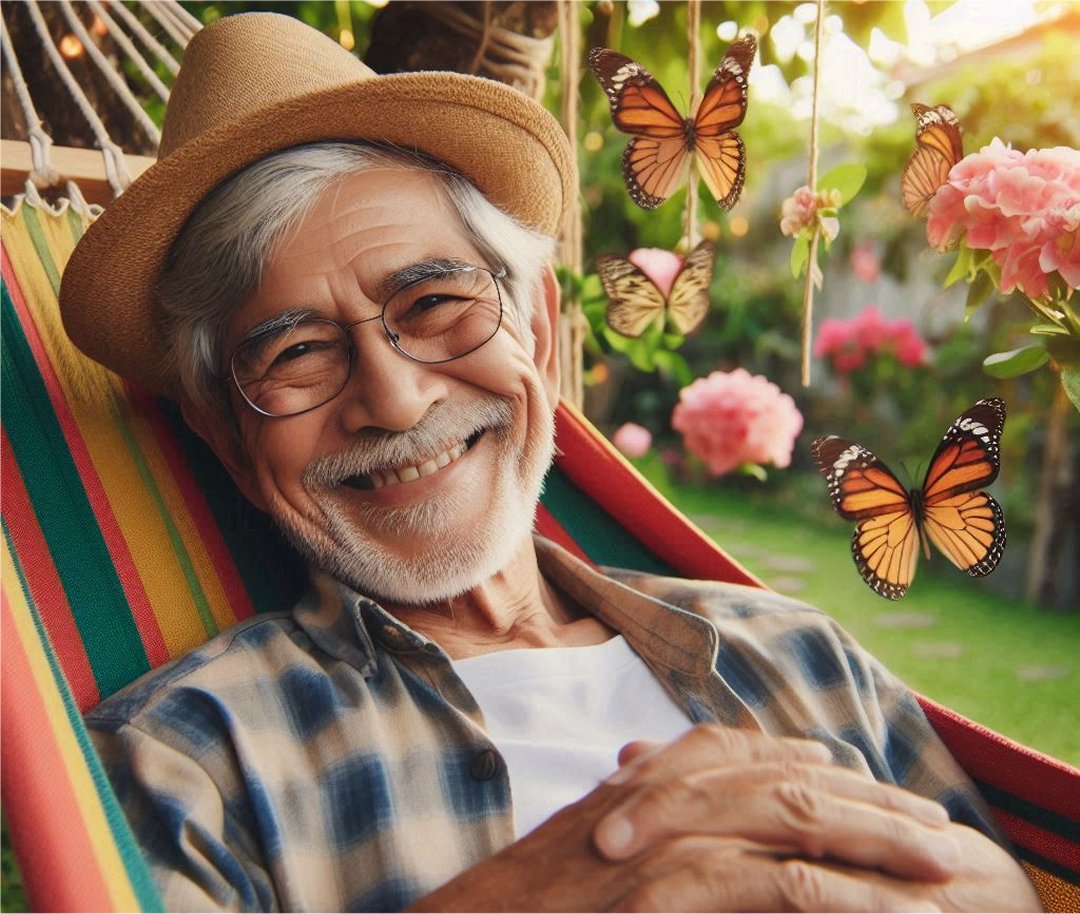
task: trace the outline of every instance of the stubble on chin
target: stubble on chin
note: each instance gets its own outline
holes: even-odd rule
[[[317,532],[282,523],[285,534],[302,554],[316,567],[366,595],[405,604],[423,605],[457,597],[503,569],[531,533],[537,504],[553,453],[553,417],[548,417],[536,443],[515,454],[511,426],[491,430],[495,453],[488,458],[496,472],[489,507],[478,522],[463,530],[461,518],[470,516],[469,494],[458,489],[410,505],[384,508],[359,499],[349,499],[348,493],[325,489],[311,493],[323,511],[323,529]]]

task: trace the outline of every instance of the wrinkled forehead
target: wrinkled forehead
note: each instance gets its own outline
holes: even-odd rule
[[[376,312],[395,291],[426,272],[455,265],[487,266],[438,180],[433,175],[389,167],[382,167],[346,176],[327,188],[271,250],[257,288],[232,314],[226,336],[231,343],[245,336],[251,328],[292,309],[309,309],[322,316],[346,322],[357,320]]]

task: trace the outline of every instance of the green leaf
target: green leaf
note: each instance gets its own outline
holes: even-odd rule
[[[971,268],[972,254],[971,249],[965,245],[961,245],[957,256],[943,284],[944,288],[948,288],[960,280],[968,277]]]
[[[1014,378],[1038,369],[1047,363],[1050,357],[1048,352],[1043,346],[1037,344],[1006,352],[998,353],[988,356],[983,363],[983,367],[987,374],[998,379],[1005,379]]]
[[[986,273],[980,271],[969,286],[965,308],[964,320],[968,321],[978,308],[989,298],[995,287],[992,278]]]
[[[796,279],[802,275],[809,257],[810,242],[808,236],[804,234],[800,234],[795,240],[792,249],[790,261],[792,274]]]
[[[673,377],[681,387],[689,385],[694,379],[694,373],[686,359],[679,353],[663,350],[656,352],[654,360],[660,371]]]
[[[837,166],[821,177],[817,183],[817,190],[826,190],[834,188],[840,190],[843,205],[848,202],[859,192],[867,176],[867,169],[865,165],[854,163],[850,163]]]
[[[1030,332],[1034,334],[1040,335],[1061,336],[1068,337],[1069,334],[1067,329],[1058,325],[1050,323],[1040,323],[1034,325],[1030,328]]]
[[[584,277],[581,286],[581,298],[591,300],[605,297],[599,275],[591,272]]]
[[[1080,366],[1069,365],[1071,366],[1063,366],[1060,374],[1061,382],[1066,393],[1075,408],[1080,412]]]
[[[767,481],[767,472],[761,465],[754,463],[743,463],[737,468],[737,472],[743,475],[751,476],[759,481],[763,483]]]

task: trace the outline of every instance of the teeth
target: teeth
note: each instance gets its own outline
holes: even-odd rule
[[[370,478],[374,488],[379,489],[401,483],[408,482],[431,475],[463,456],[468,449],[464,441],[418,466],[410,466],[371,472]]]

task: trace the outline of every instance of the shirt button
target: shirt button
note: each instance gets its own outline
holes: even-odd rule
[[[491,781],[500,771],[500,759],[497,753],[491,749],[483,749],[473,757],[470,768],[472,776],[479,781]]]

